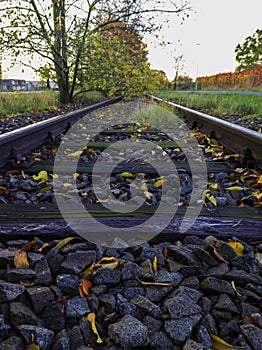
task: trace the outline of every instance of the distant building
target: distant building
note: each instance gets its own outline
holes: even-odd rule
[[[0,80],[0,91],[7,91],[5,92],[12,91],[38,91],[43,89],[47,87],[46,86],[45,83],[38,81],[29,81],[18,79],[2,79],[4,80]],[[50,89],[54,90],[58,90],[58,86],[55,82],[50,82]]]

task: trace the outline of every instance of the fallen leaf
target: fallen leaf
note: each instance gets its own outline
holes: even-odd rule
[[[7,188],[3,186],[0,186],[0,192],[1,190],[6,198],[9,194],[9,192]]]
[[[56,248],[60,249],[74,239],[78,238],[76,237],[68,237],[64,239],[57,243]]]
[[[28,344],[25,348],[27,350],[40,350],[39,344],[38,346],[36,343],[30,343],[32,344]]]
[[[242,219],[240,219],[237,223],[233,224],[232,227],[236,227],[241,223]]]
[[[157,262],[158,260],[156,256],[154,256],[152,265],[154,273],[156,274],[157,272]]]
[[[52,186],[47,186],[42,188],[41,188],[39,192],[42,193],[44,193],[52,189]]]
[[[22,286],[23,285],[25,287],[29,287],[27,288],[32,287],[34,286],[36,282],[28,283],[26,283],[20,282]]]
[[[156,181],[154,184],[154,185],[156,188],[161,187],[164,183],[165,182],[167,181],[165,180],[161,180],[163,179]]]
[[[27,179],[26,178],[23,168],[21,171],[21,175],[23,179]]]
[[[42,252],[44,248],[48,247],[50,245],[48,243],[44,243],[37,251],[41,253]]]
[[[117,258],[113,257],[105,257],[101,259],[96,263],[95,263],[94,267],[101,267],[105,268],[114,269],[118,266],[119,262],[119,260]]]
[[[129,178],[134,178],[134,175],[132,173],[128,172],[124,172],[120,174],[122,177]]]
[[[225,188],[225,190],[230,191],[243,191],[243,187],[239,186],[230,186],[232,187]]]
[[[39,172],[38,175],[34,175],[32,176],[34,180],[38,181],[40,180],[39,184],[46,182],[48,179],[48,175],[47,171],[43,170]]]
[[[95,313],[89,313],[87,317],[87,318],[91,325],[91,327],[93,331],[97,336],[97,340],[96,341],[97,343],[101,343],[103,342],[98,333],[95,322]]]
[[[148,282],[142,281],[138,279],[137,278],[138,282],[139,282],[144,286],[163,286],[161,287],[168,286],[172,286],[176,285],[172,282]]]
[[[242,297],[242,296],[238,290],[237,289],[235,285],[235,283],[236,282],[232,281],[231,282],[232,287],[236,293],[238,297]]]
[[[38,239],[34,239],[34,240],[24,245],[21,249],[23,251],[29,251],[33,248],[35,247],[38,242]]]
[[[241,243],[232,241],[226,243],[231,246],[234,250],[237,256],[243,256],[244,254],[244,247]]]
[[[218,184],[217,183],[213,183],[209,185],[209,189],[216,190],[218,189]]]
[[[80,280],[81,282],[81,284],[80,285],[82,290],[85,295],[85,296],[89,296],[92,286],[92,283],[88,280],[85,278],[84,278]]]
[[[27,253],[24,251],[20,251],[22,252],[16,252],[14,258],[14,263],[16,268],[19,269],[28,269],[29,267],[29,265],[27,257]]]
[[[245,349],[246,347],[235,346],[231,345],[228,343],[224,341],[224,340],[213,334],[210,334],[211,339],[212,341],[213,349],[215,350],[219,350],[236,349]]]
[[[84,277],[88,277],[93,274],[93,270],[94,270],[95,263],[92,263],[89,267],[84,270],[82,274],[83,276]]]

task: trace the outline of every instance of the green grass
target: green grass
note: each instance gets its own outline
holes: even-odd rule
[[[211,115],[217,117],[222,117],[226,115],[236,115],[241,117],[248,116],[251,118],[255,117],[261,119],[262,119],[262,97],[258,95],[229,94],[202,94],[191,92],[180,92],[163,90],[154,92],[153,95],[169,100],[188,107]]]
[[[39,93],[31,92],[33,93],[24,93],[16,91],[11,93],[5,94],[0,94],[0,117],[6,117],[31,112],[41,111],[55,109],[59,107],[59,93],[56,91],[43,91]],[[94,101],[98,101],[103,99],[102,93],[94,91],[90,91],[80,95],[76,98],[76,102],[85,101],[83,102]]]

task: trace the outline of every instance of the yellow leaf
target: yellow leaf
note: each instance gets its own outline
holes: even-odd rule
[[[40,193],[44,193],[50,190],[51,188],[52,190],[52,186],[48,186],[41,188],[40,192],[39,190]]]
[[[172,282],[148,282],[142,281],[138,279],[137,280],[144,286],[160,286],[164,287],[165,286],[174,286],[174,283]]]
[[[129,178],[134,178],[134,175],[132,173],[128,172],[124,172],[120,174],[122,177]]]
[[[244,189],[242,187],[238,186],[230,186],[232,187],[225,188],[225,190],[232,191],[241,191]]]
[[[217,206],[217,202],[214,196],[210,195],[211,194],[206,194],[206,198],[215,206]]]
[[[74,173],[73,176],[74,180],[75,179],[81,174],[77,173]]]
[[[88,277],[93,274],[93,270],[94,270],[95,263],[92,263],[88,268],[84,270],[82,274],[83,274],[83,277]]]
[[[29,265],[27,257],[27,253],[24,251],[20,251],[22,252],[16,252],[14,258],[14,263],[16,268],[19,269],[28,269],[29,267]]]
[[[98,333],[95,322],[95,313],[89,313],[87,317],[87,318],[91,325],[93,332],[97,335],[97,339],[96,341],[97,343],[101,343],[103,342]]]
[[[153,260],[153,264],[152,265],[154,273],[156,274],[157,270],[157,260],[158,262],[156,255]]]
[[[218,184],[216,183],[212,183],[211,185],[210,183],[209,189],[213,190],[217,190],[218,188]]]
[[[258,178],[257,183],[261,184],[262,182],[262,176],[261,174]]]
[[[217,146],[218,145],[218,141],[215,139],[209,139],[209,144],[212,146]]]
[[[68,243],[74,239],[78,238],[76,237],[68,237],[64,239],[57,243],[56,248],[60,249]]]
[[[41,171],[37,174],[39,175],[34,175],[32,176],[34,180],[38,181],[40,180],[39,184],[40,184],[47,181],[48,179],[48,173],[44,170]]]
[[[77,151],[73,153],[68,153],[67,156],[70,157],[79,157],[81,155],[83,151],[81,150],[79,151]]]
[[[23,169],[21,171],[21,175],[24,180],[26,177]]]
[[[27,350],[40,350],[40,349],[39,345],[38,345],[34,343],[30,343],[32,344],[28,344],[25,348]]]
[[[119,260],[117,258],[113,257],[104,257],[96,263],[94,265],[95,268],[99,268],[101,267],[103,268],[114,269],[118,266],[119,262]]]
[[[224,341],[224,340],[213,334],[210,334],[211,339],[212,341],[213,349],[215,350],[219,350],[236,349],[244,349],[247,347],[242,347],[230,345],[230,344]]]
[[[158,188],[158,187],[162,186],[165,181],[166,183],[166,180],[159,180],[155,182],[154,185],[154,186]]]
[[[67,188],[67,187],[71,187],[73,185],[70,183],[64,183],[63,186]]]
[[[58,174],[49,174],[51,178],[52,177],[54,179],[55,179],[59,178]]]
[[[146,190],[147,192],[147,185],[144,183],[143,183],[140,188],[141,190],[145,192]]]
[[[232,241],[233,242],[227,242],[227,244],[231,246],[234,250],[235,251],[237,256],[243,256],[244,254],[244,247],[241,243]]]
[[[203,190],[202,197],[203,202],[204,201],[206,197],[206,195],[210,193],[210,190],[208,189],[204,191]]]

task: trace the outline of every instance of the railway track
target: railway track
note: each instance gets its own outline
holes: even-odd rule
[[[0,136],[2,174],[14,171],[18,172],[22,169],[26,176],[35,176],[44,169],[48,174],[52,173],[54,165],[54,160],[38,160],[37,162],[23,161],[23,154],[43,143],[47,143],[47,147],[54,148],[58,147],[60,140],[56,140],[57,136],[66,131],[80,118],[104,107],[118,102],[120,98],[118,97],[66,115],[53,118],[45,122],[41,122]],[[187,234],[179,231],[179,226],[183,220],[181,218],[186,215],[190,221],[192,217],[198,216],[188,233],[205,236],[207,232],[212,232],[225,238],[234,235],[238,235],[245,239],[250,240],[260,237],[261,209],[250,207],[242,208],[214,207],[205,199],[209,205],[203,207],[199,213],[189,202],[175,211],[173,220],[161,232],[157,238],[161,240],[182,238]],[[176,108],[182,110],[188,117],[192,118],[191,123],[197,122],[197,128],[209,133],[214,129],[217,140],[236,152],[242,153],[243,148],[249,147],[255,159],[249,154],[249,158],[244,155],[239,166],[246,165],[247,162],[261,166],[262,140],[261,134],[244,130],[238,126],[234,126],[212,117],[175,105]],[[9,203],[0,207],[0,232],[4,235],[5,229],[10,232],[14,218],[21,224],[20,233],[25,231],[21,228],[30,223],[41,222],[42,225],[46,225],[45,232],[49,230],[46,221],[51,220],[68,229],[59,232],[71,232],[66,225],[60,212],[56,205],[49,205],[47,201],[31,204],[17,200],[19,204]],[[113,227],[130,227],[133,222],[137,224],[143,223],[144,230],[150,233],[152,229],[152,223],[146,223],[146,219],[154,214],[155,209],[147,203],[131,214],[117,213],[105,211],[99,206],[89,203],[84,206],[92,217],[99,218],[106,228],[111,222]],[[126,128],[105,128],[100,134],[100,138],[88,142],[88,147],[97,149],[101,152],[107,149],[109,145],[116,144],[116,152],[121,152],[122,144],[118,146],[115,137],[119,137],[124,134],[124,139],[132,139],[134,132],[128,123]],[[122,162],[111,169],[112,176],[126,172],[133,174],[145,172],[151,178],[159,177],[159,172],[149,164],[138,162]],[[202,173],[203,163],[199,162],[188,163],[183,160],[175,159],[176,172],[180,176],[190,176]],[[216,162],[209,159],[206,164],[207,174],[232,174],[232,169],[223,161]],[[89,161],[78,163],[76,171],[81,174],[92,174],[95,162]],[[68,175],[68,166],[73,161],[69,159],[61,159],[56,168],[62,177]],[[159,143],[164,149],[176,149],[178,141],[165,138]],[[160,164],[162,176],[168,176],[173,170],[173,162],[164,165]],[[157,132],[146,129],[138,132],[140,138],[149,137]],[[77,212],[67,214],[73,217],[76,224],[84,215],[82,211]],[[104,174],[108,171],[108,166],[105,161],[97,171],[97,175]],[[135,151],[146,145],[134,142],[127,145]],[[89,226],[89,232],[96,236],[97,230],[96,224],[92,221]],[[121,120],[124,125],[126,110],[121,118],[117,115],[111,123],[116,124]],[[78,150],[78,144],[74,138],[69,145]],[[137,104],[132,102],[132,109],[128,108],[128,112],[133,113],[137,108]],[[93,129],[93,133],[100,131],[95,129],[96,121],[87,128]],[[172,215],[173,208],[166,210],[164,214]],[[232,144],[233,135],[237,135],[237,142]],[[180,147],[189,147],[184,143],[178,142]],[[150,98],[163,103],[157,98],[150,96]],[[201,196],[198,192],[198,198],[201,202]],[[107,136],[110,140],[104,140]],[[78,158],[80,153],[76,153]],[[16,230],[14,236],[18,234]]]

